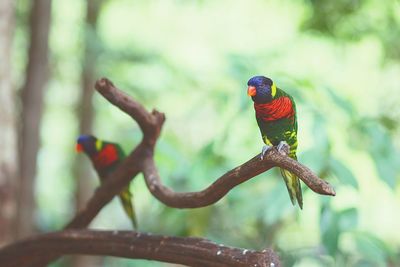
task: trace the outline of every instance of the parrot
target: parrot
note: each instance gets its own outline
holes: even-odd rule
[[[297,161],[296,153],[298,144],[297,137],[297,132],[298,128],[295,102],[292,96],[276,86],[276,85],[271,79],[264,76],[254,76],[248,80],[247,94],[253,99],[256,119],[261,135],[262,139],[265,144],[262,149],[261,156],[262,160],[268,150],[275,146],[280,152],[285,144],[290,147],[288,156]],[[296,199],[300,209],[304,208],[300,181],[298,177],[290,171],[280,168],[281,174],[285,182],[292,204],[296,206]]]
[[[109,174],[113,172],[126,156],[119,144],[109,142],[98,139],[92,135],[80,135],[77,140],[76,145],[76,150],[78,153],[83,152],[89,157],[93,165],[99,176],[101,182],[104,182],[106,178]],[[134,229],[137,229],[137,220],[133,203],[133,196],[129,189],[129,184],[119,193],[119,198],[122,204],[122,207],[132,223]]]

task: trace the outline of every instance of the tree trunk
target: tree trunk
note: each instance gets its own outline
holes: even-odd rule
[[[82,92],[80,100],[78,104],[77,115],[79,122],[79,134],[88,134],[92,133],[93,115],[93,110],[92,101],[94,89],[94,84],[96,79],[95,75],[96,71],[96,58],[98,55],[96,47],[98,47],[97,28],[96,30],[98,16],[102,2],[101,0],[87,0],[87,6],[85,22],[85,48],[83,62],[83,68],[81,77],[82,85]],[[90,181],[91,172],[90,171],[90,165],[79,160],[75,160],[76,194],[76,206],[77,210],[82,209],[87,202],[93,191]],[[72,266],[76,267],[95,266],[100,266],[103,258],[90,256],[77,256],[72,258]]]
[[[17,168],[17,133],[15,121],[15,100],[14,96],[15,92],[12,87],[11,66],[11,50],[14,26],[14,0],[0,0],[0,53],[1,57],[0,62],[0,123],[1,127],[0,136],[0,203],[0,246],[14,239],[15,235],[16,208]]]
[[[20,183],[18,203],[18,218],[17,231],[18,237],[23,237],[32,233],[34,229],[34,218],[35,203],[33,194],[34,190],[34,181],[36,174],[37,155],[40,142],[40,127],[42,115],[44,90],[48,77],[48,43],[51,14],[51,0],[34,0],[30,15],[30,43],[25,83],[22,92],[22,106],[21,121],[20,144]]]
[[[77,110],[77,115],[79,122],[79,134],[89,134],[92,132],[93,114],[92,97],[93,97],[95,78],[95,69],[97,53],[96,54],[97,38],[96,28],[98,15],[100,7],[102,1],[98,0],[87,0],[87,8],[85,26],[85,47],[83,63],[83,69],[81,77],[82,85],[82,93]],[[76,205],[78,210],[84,206],[92,192],[93,188],[92,189],[89,182],[90,170],[88,168],[89,164],[84,164],[79,160],[75,161],[76,192]]]

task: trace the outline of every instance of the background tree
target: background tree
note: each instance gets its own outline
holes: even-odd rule
[[[81,80],[82,83],[80,100],[77,104],[77,117],[79,121],[79,128],[78,130],[80,134],[92,134],[93,116],[93,106],[92,102],[93,98],[93,85],[97,77],[97,70],[96,66],[98,63],[97,58],[101,53],[101,41],[98,37],[97,30],[97,22],[103,0],[86,0],[86,14],[83,35],[84,33],[84,47]],[[75,170],[74,175],[76,179],[75,199],[76,203],[76,210],[81,210],[84,206],[94,190],[93,181],[93,171],[90,165],[86,164],[81,158],[77,158],[74,165]],[[81,266],[99,266],[101,263],[101,258],[87,257],[75,257],[73,260],[72,266],[78,267]]]
[[[0,246],[15,239],[15,230],[17,207],[17,203],[16,194],[18,185],[17,176],[17,139],[16,116],[16,105],[15,92],[12,80],[12,66],[11,62],[12,40],[14,29],[14,1],[10,0],[6,0],[0,2],[0,51],[1,55],[0,66],[0,123],[1,127],[0,134],[0,151],[3,151],[0,155]]]
[[[51,16],[51,0],[34,0],[32,4],[29,23],[30,41],[25,82],[21,94],[21,122],[20,126],[21,130],[19,140],[20,144],[19,173],[20,180],[19,184],[18,205],[18,222],[17,227],[18,237],[25,237],[34,231],[35,219],[35,200],[34,196],[36,171],[37,167],[37,157],[40,145],[40,128],[43,109],[43,103],[44,91],[48,78],[49,73],[48,62],[48,44]]]

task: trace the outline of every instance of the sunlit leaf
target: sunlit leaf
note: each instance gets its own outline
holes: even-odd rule
[[[357,180],[351,171],[348,167],[338,160],[332,157],[331,156],[329,164],[332,169],[332,170],[335,175],[339,180],[341,182],[344,184],[349,185],[357,189],[358,189],[358,184]]]
[[[340,232],[340,230],[338,226],[338,222],[339,218],[337,214],[331,210],[331,209],[328,205],[324,205],[321,209],[320,227],[321,231],[321,236],[322,242],[325,248],[329,254],[333,256],[337,253],[338,249],[338,243]]]
[[[348,101],[339,96],[333,89],[329,88],[325,88],[328,93],[335,104],[343,110],[346,111],[349,116],[353,116],[355,113],[354,107],[353,106],[350,101]]]
[[[349,208],[339,212],[339,222],[338,220],[340,230],[344,232],[347,231],[351,230],[356,228],[358,221],[358,212],[356,208]]]
[[[374,161],[380,177],[383,181],[387,183],[390,188],[395,189],[397,177],[400,171],[400,154],[393,143],[391,136],[386,132],[382,126],[377,123],[370,123],[367,127],[367,132],[369,135],[371,142],[367,147]]]
[[[355,236],[355,240],[357,248],[366,260],[367,260],[374,264],[374,266],[387,266],[386,263],[387,259],[391,256],[392,252],[388,248],[382,241],[371,234],[367,233],[357,233]]]
[[[276,222],[282,218],[287,213],[289,209],[292,205],[290,201],[286,187],[282,179],[282,183],[277,183],[275,187],[269,191],[265,199],[264,221],[268,224],[272,224]]]

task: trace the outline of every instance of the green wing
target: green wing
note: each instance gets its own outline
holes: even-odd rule
[[[278,145],[281,141],[285,141],[290,147],[289,156],[294,159],[297,160],[296,152],[298,143],[297,140],[297,131],[298,129],[296,112],[294,118],[284,118],[277,120],[268,122],[261,119],[262,118],[257,118],[257,121],[264,143],[268,145]],[[301,185],[298,177],[292,173],[284,169],[280,169],[281,174],[284,180],[292,203],[295,206],[296,200],[302,210],[303,204],[302,193],[301,189]],[[295,103],[292,97],[283,91],[279,89],[279,96],[286,95],[291,99],[294,110],[295,108]]]

